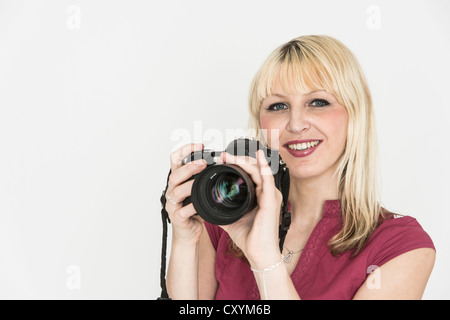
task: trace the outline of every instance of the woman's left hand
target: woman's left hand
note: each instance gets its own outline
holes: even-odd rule
[[[256,186],[256,190],[257,206],[250,212],[234,223],[226,226],[221,226],[235,243],[243,252],[253,268],[262,269],[273,264],[280,260],[280,251],[278,245],[278,233],[282,200],[282,195],[275,185],[271,169],[268,164],[263,151],[259,150],[257,153],[257,159],[255,165],[255,159],[248,157],[239,157],[224,153],[222,153],[222,158],[224,163],[237,165],[244,169],[251,177]]]

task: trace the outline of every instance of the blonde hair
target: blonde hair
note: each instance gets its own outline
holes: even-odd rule
[[[249,128],[256,132],[256,138],[264,140],[259,121],[259,114],[262,101],[270,95],[275,81],[278,80],[286,93],[304,93],[316,90],[324,90],[334,95],[340,104],[346,107],[348,114],[348,129],[345,149],[335,173],[338,177],[338,187],[342,216],[342,229],[329,242],[330,251],[334,256],[349,250],[354,250],[354,254],[358,254],[377,226],[380,220],[381,208],[378,198],[378,176],[377,141],[371,95],[364,75],[357,60],[350,50],[339,41],[329,36],[317,35],[309,35],[294,39],[276,49],[264,63],[255,76],[251,86],[249,100],[250,113]]]

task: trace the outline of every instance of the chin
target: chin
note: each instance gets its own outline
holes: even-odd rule
[[[287,162],[287,166],[289,169],[289,173],[291,178],[300,179],[310,179],[315,177],[319,175],[317,168],[315,168],[304,166],[298,166],[294,167],[290,166]]]
[[[318,175],[312,174],[303,174],[305,173],[297,174],[298,173],[291,174],[290,172],[290,177],[291,179],[300,180],[308,180],[312,179]]]

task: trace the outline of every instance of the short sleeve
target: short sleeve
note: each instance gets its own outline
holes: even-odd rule
[[[218,244],[223,231],[221,228],[208,222],[204,221],[204,224],[209,236],[213,246],[216,251],[217,251]]]
[[[369,264],[380,267],[387,262],[404,253],[421,248],[431,248],[435,250],[433,242],[429,235],[425,232],[417,220],[408,216],[392,219],[383,222],[374,233],[368,245],[371,247],[369,260]]]

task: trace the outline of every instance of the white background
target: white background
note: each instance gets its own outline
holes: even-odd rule
[[[391,210],[416,217],[433,239],[437,248],[436,264],[424,297],[428,299],[450,299],[449,199],[450,195],[449,108],[450,2],[445,0],[407,1],[295,1],[291,0],[163,1],[100,1],[86,0],[10,1],[0,0],[0,299],[155,299],[159,294],[159,273],[161,230],[159,197],[169,168],[169,153],[180,144],[179,132],[188,132],[188,138],[218,149],[227,143],[226,130],[247,128],[247,100],[250,81],[258,68],[273,49],[295,37],[307,34],[328,34],[344,42],[360,60],[373,94],[379,137],[384,206]],[[211,133],[223,132],[224,136],[212,139]]]

